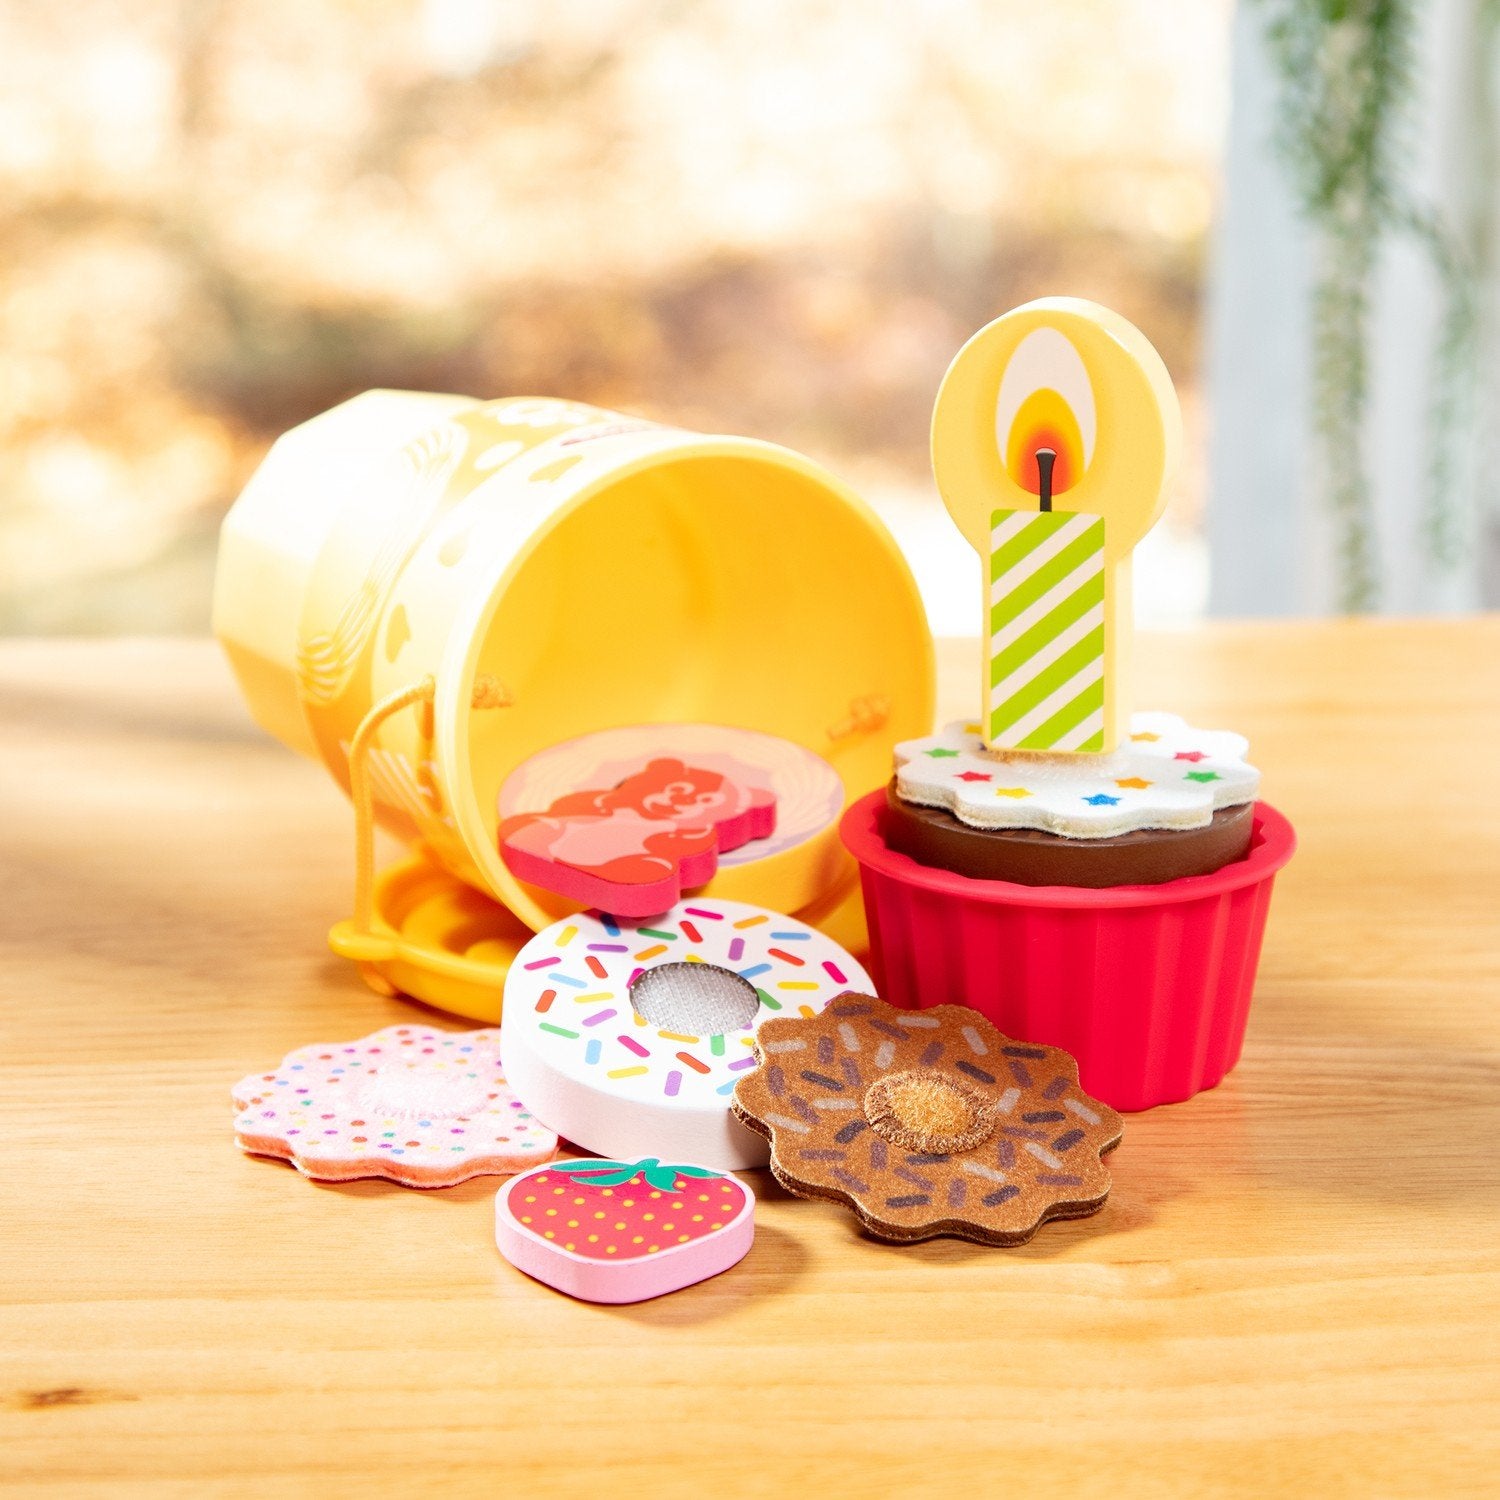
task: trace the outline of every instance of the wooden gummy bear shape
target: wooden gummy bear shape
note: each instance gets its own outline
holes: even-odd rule
[[[659,757],[612,788],[579,790],[557,798],[545,812],[519,814],[503,820],[498,831],[501,855],[510,871],[520,879],[589,906],[623,916],[644,917],[668,910],[686,890],[705,885],[716,873],[719,855],[775,832],[776,794],[766,789],[745,786],[724,775],[671,757]]]

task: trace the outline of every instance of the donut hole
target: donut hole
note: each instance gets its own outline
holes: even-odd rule
[[[904,1150],[942,1155],[970,1150],[992,1136],[997,1117],[992,1103],[966,1084],[930,1069],[916,1069],[889,1074],[877,1080],[867,1091],[863,1100],[865,1116],[873,1130]]]
[[[740,1030],[752,1025],[759,1010],[759,997],[754,985],[726,968],[706,963],[672,962],[643,971],[629,986],[629,997],[635,1012],[645,1021],[660,1029],[697,1036],[710,1036]]]

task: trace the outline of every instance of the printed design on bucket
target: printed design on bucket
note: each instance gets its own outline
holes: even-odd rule
[[[558,1148],[558,1136],[537,1121],[507,1085],[501,1059],[498,1029],[450,1032],[417,1026],[394,1026],[350,1042],[306,1046],[289,1053],[276,1069],[244,1078],[234,1088],[236,1145],[248,1153],[284,1158],[309,1178],[331,1182],[379,1176],[411,1187],[445,1187],[482,1175],[507,1175],[550,1160]]]
[[[359,586],[327,624],[301,632],[297,645],[298,689],[305,702],[321,706],[332,702],[347,686],[374,633],[381,610],[399,574],[442,509],[451,482],[468,446],[468,434],[456,421],[448,422],[417,438],[402,449],[384,482],[393,486],[399,496],[395,508],[400,520],[383,538]]]
[[[1143,829],[1193,828],[1208,825],[1216,810],[1254,801],[1260,773],[1244,760],[1249,742],[1230,731],[1199,730],[1170,713],[1151,712],[1132,715],[1129,735],[1120,749],[1106,755],[1051,755],[987,750],[975,723],[954,722],[930,737],[902,742],[894,748],[897,794],[911,804],[943,808],[971,827],[994,829],[1036,829],[1075,838],[1100,838]]]
[[[611,787],[641,769],[652,758],[667,753],[775,798],[776,824],[770,832],[731,850],[721,849],[718,863],[722,868],[767,858],[803,843],[832,826],[844,806],[844,787],[838,771],[811,750],[775,735],[714,724],[670,723],[622,726],[585,735],[549,747],[524,760],[508,774],[499,792],[499,814],[502,820],[544,807],[581,787]]]
[[[754,1041],[759,1068],[738,1082],[732,1107],[743,1123],[770,1139],[772,1174],[791,1192],[848,1204],[872,1234],[893,1241],[911,1242],[945,1234],[996,1245],[1022,1244],[1048,1219],[1088,1215],[1103,1206],[1112,1182],[1101,1158],[1118,1144],[1124,1127],[1116,1112],[1079,1088],[1076,1062],[1059,1048],[1015,1042],[970,1008],[949,1004],[918,1012],[901,1011],[871,995],[845,992],[814,1017],[773,1018],[762,1025]]]
[[[701,887],[714,877],[721,853],[767,838],[775,829],[775,794],[673,757],[659,757],[614,785],[574,791],[553,801],[544,811],[522,813],[502,821],[497,833],[502,856],[515,876],[570,899],[628,916],[644,917],[668,910],[687,888]]]
[[[561,443],[599,437],[584,453],[642,444],[671,431],[581,404],[549,398],[507,398],[454,411],[363,473],[311,566],[296,637],[296,691],[321,754],[339,779],[347,777],[347,747],[365,714],[379,698],[437,668],[446,614],[423,606],[431,594],[432,574],[462,563],[476,528],[515,515],[528,472],[541,472],[559,455],[580,454]],[[383,758],[374,787],[377,816],[385,830],[406,841],[422,839],[459,867],[469,860],[447,803],[454,789],[443,787],[432,760],[432,733],[420,734],[416,715],[383,728],[376,753]],[[539,510],[559,506],[579,481],[571,474],[564,485],[534,485]],[[461,598],[462,590],[449,579],[444,601]]]
[[[297,648],[299,690],[307,703],[320,706],[333,702],[346,688],[368,648],[384,606],[400,574],[437,523],[460,502],[521,455],[591,425],[605,435],[615,435],[623,426],[615,415],[575,403],[548,398],[514,398],[475,405],[452,416],[408,443],[369,483],[385,492],[379,504],[393,517],[366,564],[363,578],[331,617],[304,622]],[[631,432],[650,425],[637,422],[623,425]],[[361,507],[369,508],[371,495],[361,495]]]

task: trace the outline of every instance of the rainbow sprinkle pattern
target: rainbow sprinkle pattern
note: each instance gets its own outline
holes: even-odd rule
[[[578,913],[539,932],[519,955],[507,981],[502,1028],[512,1047],[523,1046],[541,1055],[549,1067],[578,1078],[590,1078],[616,1096],[702,1109],[707,1102],[727,1110],[737,1079],[754,1066],[753,1037],[760,1020],[777,1013],[812,1017],[842,991],[871,989],[869,976],[840,946],[796,919],[739,902],[689,899],[662,916],[635,922],[595,912]],[[721,1035],[699,1036],[655,1028],[632,1009],[628,987],[645,968],[677,962],[714,964],[738,974],[756,988],[761,1006],[753,1024]]]
[[[276,1069],[243,1078],[233,1089],[236,1143],[247,1153],[283,1158],[314,1180],[333,1181],[380,1177],[413,1187],[447,1187],[476,1176],[512,1174],[549,1161],[557,1152],[558,1136],[536,1121],[507,1085],[501,1063],[499,1030],[448,1032],[422,1026],[394,1026],[352,1042],[310,1045],[290,1052]]]

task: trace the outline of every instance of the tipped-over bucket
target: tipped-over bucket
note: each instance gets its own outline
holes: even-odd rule
[[[893,741],[928,731],[934,706],[931,645],[916,585],[890,535],[853,493],[815,463],[776,445],[738,437],[698,435],[555,399],[510,399],[485,403],[457,397],[371,391],[293,430],[276,444],[223,524],[213,622],[256,719],[294,749],[318,756],[347,791],[355,732],[382,703],[412,704],[367,728],[369,784],[377,821],[537,929],[570,909],[566,900],[516,880],[497,852],[497,794],[507,773],[538,750],[586,733],[625,724],[700,722],[762,730],[814,750],[840,773],[849,800],[887,778]],[[718,895],[797,911],[853,877],[832,825],[822,835],[761,861],[722,868],[708,889]]]

